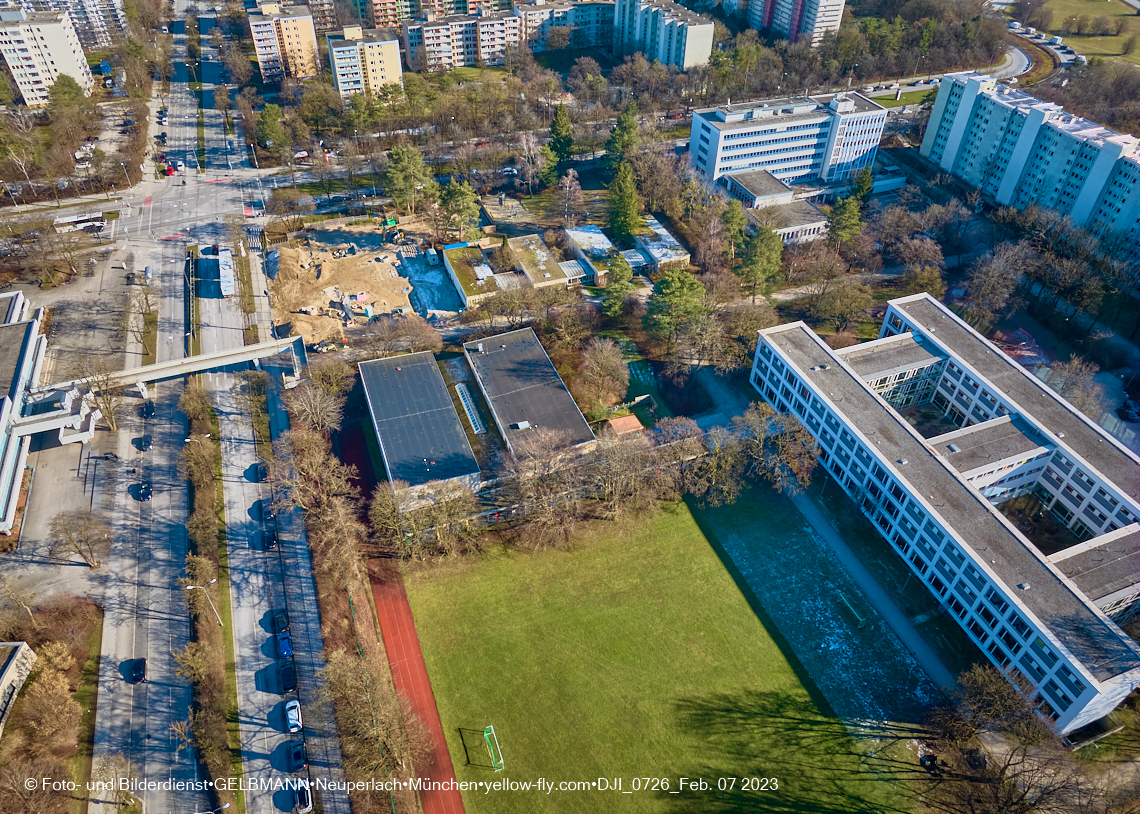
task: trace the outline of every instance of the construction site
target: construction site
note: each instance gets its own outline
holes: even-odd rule
[[[419,248],[427,237],[426,228],[421,234],[415,223],[399,231],[363,223],[311,230],[308,235],[277,247],[266,259],[275,324],[279,335],[302,335],[307,343],[340,342],[346,328],[363,325],[375,319],[400,318],[414,313],[431,321],[454,317],[463,308],[459,295],[433,252],[425,253]]]

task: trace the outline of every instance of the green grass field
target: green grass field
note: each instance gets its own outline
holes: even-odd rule
[[[682,503],[632,525],[628,533],[613,525],[591,527],[574,550],[527,554],[498,549],[479,558],[408,575],[407,588],[456,774],[460,781],[596,781],[603,777],[633,794],[591,789],[551,793],[465,791],[467,812],[827,811],[832,812],[900,811],[910,808],[891,776],[867,765],[849,731],[833,717],[748,601]],[[481,736],[485,725],[493,723],[504,756],[505,772],[494,773]],[[775,778],[778,790],[744,790],[740,778]],[[669,785],[656,791],[637,790],[635,778],[665,778]],[[704,791],[681,790],[681,777],[705,780]]]
[[[919,104],[927,100],[928,95],[932,101],[937,92],[937,88],[920,90],[902,93],[900,98],[896,100],[892,97],[874,97],[873,101],[886,108],[892,108]]]
[[[1124,45],[1130,36],[1140,33],[1140,21],[1136,20],[1136,11],[1120,0],[1049,0],[1045,7],[1053,12],[1053,18],[1049,34],[1054,35],[1063,35],[1065,44],[1069,45],[1077,52],[1089,58],[1098,57],[1126,60],[1140,65],[1140,49],[1128,56],[1123,56]],[[1110,36],[1063,34],[1061,29],[1065,21],[1080,16],[1087,16],[1093,19],[1100,16],[1128,18],[1128,29],[1119,36]]]

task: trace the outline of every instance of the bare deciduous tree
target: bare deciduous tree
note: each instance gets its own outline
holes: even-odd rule
[[[86,509],[58,513],[49,521],[49,539],[52,556],[69,557],[76,554],[93,569],[101,566],[101,558],[109,551],[111,529],[98,515]]]
[[[1079,356],[1073,355],[1069,361],[1056,363],[1051,365],[1047,382],[1054,390],[1079,410],[1096,421],[1104,410],[1105,398],[1105,391],[1103,386],[1095,380],[1095,376],[1100,370],[1099,366]]]
[[[292,417],[302,424],[317,432],[324,434],[340,428],[343,417],[345,400],[343,396],[336,396],[309,381],[289,391],[286,396],[286,403]]]

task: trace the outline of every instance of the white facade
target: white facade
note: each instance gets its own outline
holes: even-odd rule
[[[831,475],[859,505],[896,551],[998,669],[1029,681],[1031,701],[1064,735],[1106,715],[1140,684],[1140,648],[1113,622],[1133,613],[1140,590],[1140,460],[927,294],[890,301],[879,340],[836,351],[827,347],[803,322],[762,330],[751,373],[752,384],[776,410],[797,415],[818,443],[817,455]],[[1046,557],[993,504],[1030,491],[1087,541]],[[896,410],[932,404],[960,424],[962,429],[925,439]]]
[[[944,76],[919,153],[945,170],[974,185],[1000,204],[1023,208],[1031,203],[1069,215],[1073,221],[1096,231],[1113,229],[1140,239],[1140,154],[1136,137],[1124,135],[1069,114],[1060,107],[996,83],[992,78],[973,71]]]
[[[460,15],[402,23],[405,58],[410,70],[449,70],[458,67],[501,64],[504,47],[519,45],[522,40],[522,20],[510,11],[480,16]]]
[[[551,29],[558,27],[570,28],[571,47],[592,47],[607,50],[612,49],[615,0],[564,0],[560,2],[548,0],[533,0],[528,3],[514,3],[514,12],[521,22],[522,37],[534,52],[545,51],[547,37]]]
[[[327,38],[330,65],[335,87],[342,97],[347,100],[357,93],[375,94],[384,85],[402,85],[402,73],[399,44],[395,34],[386,29],[364,31],[359,27],[346,27],[341,35],[334,35]]]
[[[67,12],[37,12],[29,14],[20,9],[0,10],[0,49],[27,106],[33,108],[46,106],[48,102],[48,91],[61,74],[72,76],[88,97],[94,86],[94,80],[88,66],[75,29]]]
[[[119,39],[126,28],[127,22],[122,0],[24,0],[22,6],[27,13],[37,12],[66,11],[70,16],[82,47],[88,51],[109,48]]]
[[[808,181],[846,181],[873,163],[886,121],[886,110],[871,100],[853,93],[757,101],[701,109],[694,112],[689,151],[694,166],[712,183],[728,172],[763,169],[785,183]]]
[[[306,6],[282,7],[276,4],[265,4],[260,7],[260,14],[250,14],[248,18],[260,70],[265,81],[275,82],[287,77],[298,79],[312,78],[318,75],[318,62],[316,34],[312,15]]]
[[[613,33],[613,50],[618,57],[641,52],[651,62],[656,60],[665,65],[672,65],[681,70],[707,64],[713,46],[713,22],[670,0],[617,0],[614,6]]]
[[[838,31],[843,16],[844,0],[752,0],[745,5],[750,27],[759,30],[768,29],[787,38],[790,42],[807,41],[814,47],[819,43],[825,33]]]

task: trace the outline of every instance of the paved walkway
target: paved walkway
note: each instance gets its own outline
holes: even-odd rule
[[[428,764],[417,768],[433,782],[454,784],[456,778],[444,734],[402,578],[396,578],[381,584],[373,583],[372,588],[388,660],[397,692],[407,697],[413,708],[430,732],[434,746],[432,758]],[[420,796],[424,814],[463,814],[464,808],[459,790],[453,788],[448,790],[422,790]]]

